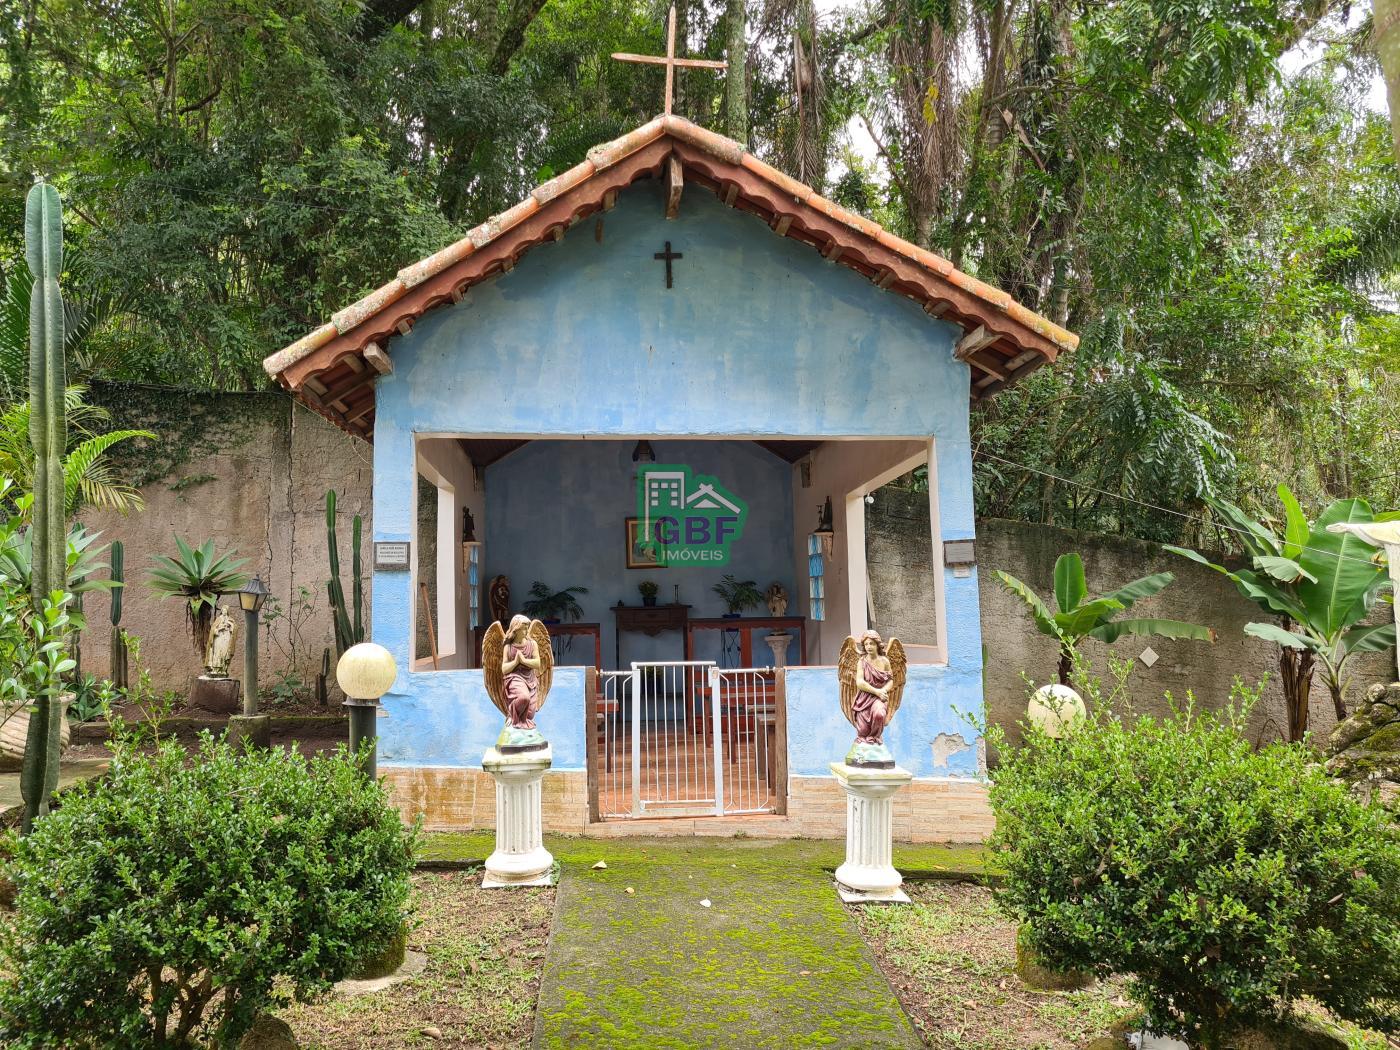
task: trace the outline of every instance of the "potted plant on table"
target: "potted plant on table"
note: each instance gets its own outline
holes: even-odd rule
[[[763,596],[753,580],[739,581],[731,574],[725,574],[713,588],[714,592],[719,595],[724,602],[728,611],[723,617],[727,619],[738,619],[746,609],[758,607],[763,603]]]
[[[529,592],[530,597],[521,605],[524,614],[534,619],[538,619],[546,623],[560,623],[566,618],[574,622],[580,620],[584,612],[575,595],[587,594],[587,587],[573,586],[554,592],[542,581],[534,581]]]
[[[659,589],[658,585],[653,581],[643,581],[638,587],[642,600],[644,606],[651,607],[657,605],[657,597]]]

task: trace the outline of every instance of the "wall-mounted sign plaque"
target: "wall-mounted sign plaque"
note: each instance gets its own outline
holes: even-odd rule
[[[408,571],[410,567],[410,544],[406,542],[385,542],[375,541],[374,546],[374,571]]]

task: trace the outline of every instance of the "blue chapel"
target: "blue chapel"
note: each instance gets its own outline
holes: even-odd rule
[[[490,826],[495,816],[492,782],[479,763],[501,728],[479,670],[481,634],[493,620],[524,611],[547,621],[557,669],[538,724],[553,746],[554,765],[544,782],[545,829],[556,833],[843,834],[845,797],[827,768],[849,748],[853,732],[840,713],[835,664],[843,639],[872,625],[866,558],[866,496],[917,467],[927,467],[932,572],[921,582],[935,615],[924,635],[900,638],[910,659],[903,702],[884,739],[915,781],[896,806],[896,838],[975,841],[991,830],[979,723],[984,709],[968,409],[1076,346],[1078,338],[933,254],[834,204],[721,136],[669,114],[589,151],[586,159],[265,360],[266,371],[304,405],[374,447],[372,638],[394,653],[400,671],[380,717],[380,769],[403,811],[440,830]]]

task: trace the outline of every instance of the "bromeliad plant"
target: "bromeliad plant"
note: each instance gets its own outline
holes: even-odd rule
[[[1059,646],[1058,681],[1069,686],[1078,642],[1087,637],[1111,644],[1124,635],[1205,641],[1215,641],[1214,629],[1175,620],[1159,618],[1114,619],[1116,615],[1139,601],[1156,595],[1174,581],[1173,573],[1164,572],[1146,576],[1096,598],[1089,598],[1082,557],[1077,553],[1068,553],[1057,558],[1053,574],[1057,612],[1051,612],[1043,600],[1024,582],[999,569],[995,574],[1007,589],[1027,603],[1039,632],[1057,640]]]
[[[237,591],[246,584],[248,576],[238,570],[247,560],[236,556],[233,550],[216,555],[213,540],[208,540],[197,550],[176,536],[177,557],[156,556],[149,578],[150,586],[164,598],[181,597],[187,602],[186,617],[195,651],[202,656],[206,650],[215,609],[221,594]]]
[[[1277,490],[1284,509],[1284,531],[1282,537],[1228,501],[1208,497],[1208,505],[1232,529],[1251,560],[1251,568],[1230,569],[1212,562],[1196,551],[1170,545],[1166,549],[1211,568],[1229,578],[1243,596],[1277,619],[1273,622],[1247,623],[1245,633],[1278,644],[1280,671],[1289,717],[1289,740],[1301,740],[1307,731],[1312,676],[1319,666],[1339,721],[1347,716],[1345,698],[1351,659],[1359,653],[1382,651],[1396,645],[1395,623],[1364,623],[1388,582],[1386,569],[1377,560],[1375,550],[1353,535],[1328,532],[1332,523],[1378,521],[1365,500],[1347,499],[1335,501],[1311,524],[1290,489],[1281,483]]]

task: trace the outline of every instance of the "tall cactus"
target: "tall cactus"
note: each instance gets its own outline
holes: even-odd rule
[[[128,684],[128,654],[124,632],[120,626],[123,611],[124,579],[124,544],[120,541],[114,541],[109,549],[110,567],[110,578],[115,585],[112,589],[110,609],[111,635],[109,680],[119,689],[125,689]]]
[[[65,388],[65,320],[59,280],[63,262],[61,201],[55,188],[38,182],[27,195],[25,223],[25,257],[33,278],[30,307],[30,347],[29,370],[30,437],[35,456],[34,471],[32,597],[37,615],[42,614],[43,602],[53,591],[65,588],[67,545],[65,486],[62,459],[66,449]],[[47,812],[49,797],[57,784],[62,707],[51,685],[48,691],[34,698],[21,777],[21,792],[25,807],[22,829],[27,832],[36,818]]]
[[[336,530],[336,492],[329,490],[326,499],[326,520],[330,576],[327,586],[334,619],[334,628],[337,657],[353,645],[363,640],[363,593],[361,547],[362,519],[356,514],[352,521],[352,585],[353,611],[348,611],[341,579]]]

